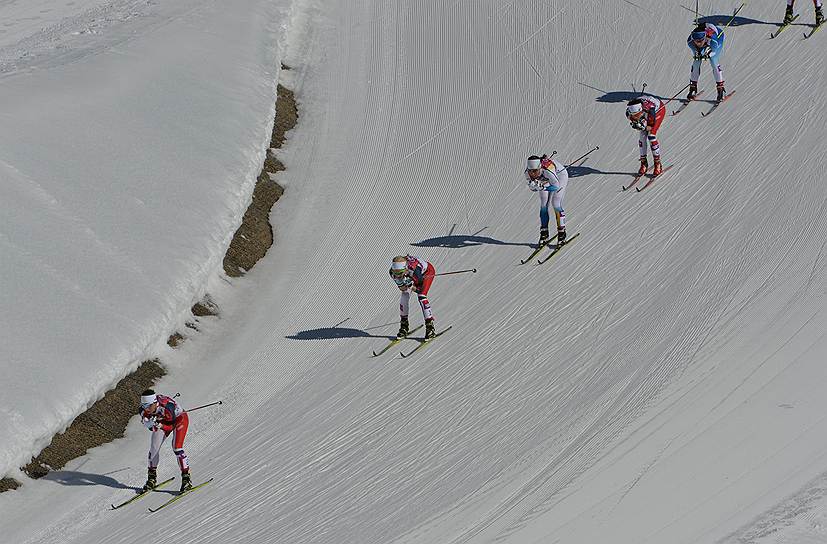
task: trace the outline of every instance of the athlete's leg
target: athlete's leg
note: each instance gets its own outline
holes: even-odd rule
[[[188,427],[188,414],[185,412],[177,418],[173,433],[173,438],[172,447],[182,473],[185,473],[189,471],[188,459],[183,448],[184,440],[185,439]]]

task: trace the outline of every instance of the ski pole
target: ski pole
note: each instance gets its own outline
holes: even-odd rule
[[[207,407],[218,404],[219,405],[223,404],[223,401],[218,401],[214,402],[186,410],[186,412],[191,412]]]
[[[722,28],[726,29],[733,22],[737,14],[746,4],[746,2],[743,2],[734,12],[731,18],[727,24]]]
[[[665,102],[664,102],[658,110],[659,111],[664,108],[667,104],[679,96],[683,91],[689,87],[691,83],[688,83],[683,87],[674,95]]]
[[[581,160],[585,158],[593,152],[600,149],[598,145],[596,147],[592,149],[580,157],[575,160],[570,164],[565,167],[567,168],[573,165]]]
[[[477,269],[475,267],[474,269],[470,269],[455,271],[440,273],[435,274],[435,276],[441,276],[457,274],[470,272],[472,273],[476,273]]]

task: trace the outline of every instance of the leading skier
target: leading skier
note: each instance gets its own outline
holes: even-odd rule
[[[563,207],[563,201],[568,181],[568,173],[566,167],[558,161],[554,161],[546,155],[541,156],[531,155],[527,160],[525,171],[526,182],[530,190],[538,193],[540,201],[540,235],[538,247],[548,243],[549,237],[549,222],[550,218],[549,203],[553,207],[557,228],[557,238],[558,246],[566,242],[566,216]]]
[[[664,104],[659,98],[649,95],[642,95],[627,102],[626,115],[632,128],[639,131],[639,142],[640,164],[637,176],[643,176],[649,167],[647,159],[648,151],[647,145],[651,147],[654,162],[653,175],[656,176],[662,173],[661,153],[657,133],[665,116],[666,109]]]
[[[409,300],[411,291],[415,292],[422,310],[426,328],[425,335],[426,339],[434,338],[436,334],[433,314],[427,295],[436,273],[433,264],[418,257],[408,255],[394,257],[389,272],[392,279],[400,290],[400,328],[396,338],[405,338],[409,332]]]
[[[192,488],[188,459],[183,448],[184,441],[188,427],[188,414],[174,399],[168,396],[157,394],[152,389],[142,392],[139,411],[142,423],[151,433],[150,447],[148,455],[148,470],[147,481],[141,491],[145,492],[154,489],[157,485],[157,469],[160,449],[167,436],[173,435],[172,447],[180,468],[182,480],[180,489],[182,493]]]
[[[693,53],[693,61],[690,78],[690,86],[687,99],[692,101],[697,94],[701,63],[705,59],[709,60],[716,83],[718,102],[722,101],[726,95],[723,74],[720,62],[725,37],[722,29],[710,23],[699,23],[697,27],[693,30],[687,39],[687,45]]]
[[[820,25],[824,22],[824,16],[822,10],[822,0],[813,0],[815,15],[815,25],[816,27]],[[787,0],[787,5],[783,22],[784,25],[792,23],[794,16],[793,9],[795,0]]]

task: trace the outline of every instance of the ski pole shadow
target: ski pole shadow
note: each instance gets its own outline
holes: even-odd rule
[[[40,479],[51,481],[68,486],[89,486],[96,485],[105,486],[117,489],[128,489],[138,491],[139,487],[128,486],[109,476],[91,473],[87,473],[75,471],[59,470],[55,471],[50,471]]]

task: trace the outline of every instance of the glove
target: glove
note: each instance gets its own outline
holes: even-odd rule
[[[143,418],[142,421],[143,425],[149,430],[152,431],[156,431],[157,429],[157,424],[154,418]]]
[[[533,180],[527,183],[527,184],[529,188],[532,192],[536,192],[542,190],[542,188],[540,184]]]
[[[556,185],[547,185],[545,188],[545,190],[551,193],[552,193],[556,192],[560,190],[560,187]]]
[[[698,52],[694,55],[694,60],[705,60],[711,58],[711,49],[708,45],[696,51]]]
[[[405,278],[399,279],[394,278],[394,282],[397,284],[398,288],[402,291],[406,291],[412,284],[412,280],[408,277],[406,276]]]
[[[647,127],[643,119],[638,119],[640,120],[630,122],[631,127],[636,130],[643,130]]]

